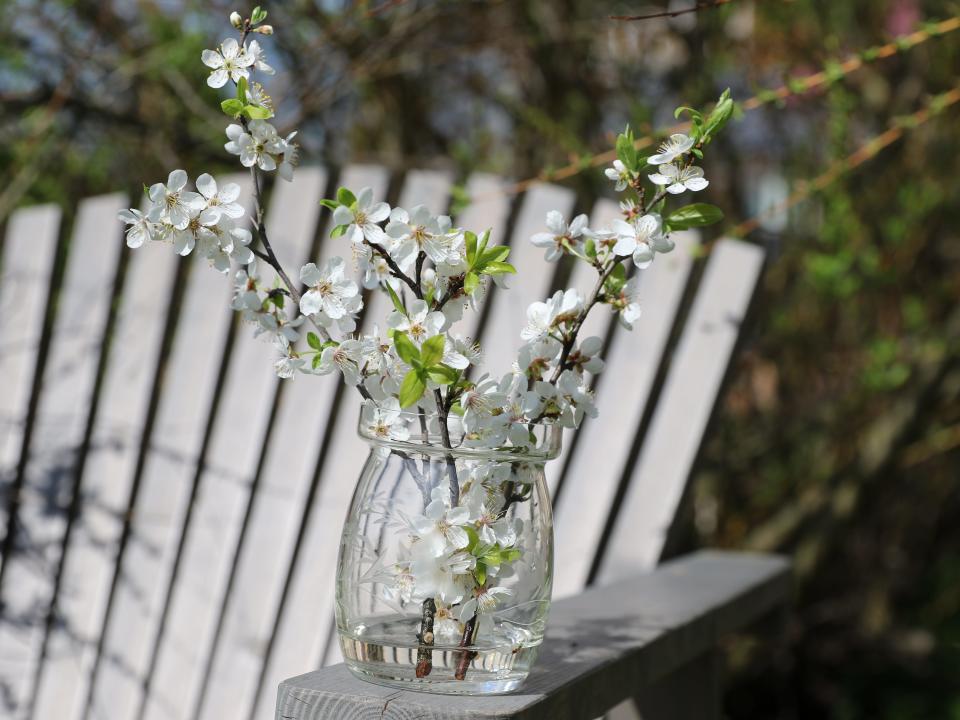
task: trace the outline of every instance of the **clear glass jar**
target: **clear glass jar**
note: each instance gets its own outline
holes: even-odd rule
[[[508,442],[495,450],[472,447],[456,416],[450,415],[445,442],[438,417],[402,412],[390,430],[361,416],[360,434],[372,447],[354,494],[341,539],[337,576],[336,620],[343,655],[350,670],[364,679],[397,687],[449,694],[495,694],[513,691],[527,677],[542,641],[550,604],[553,566],[552,512],[544,475],[544,464],[559,453],[561,430],[555,425],[532,425],[522,448]]]

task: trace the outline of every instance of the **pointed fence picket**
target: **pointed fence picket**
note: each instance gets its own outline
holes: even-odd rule
[[[114,195],[82,201],[67,250],[61,289],[49,294],[57,258],[59,209],[48,206],[18,210],[9,220],[0,264],[0,310],[17,305],[18,313],[0,312],[0,530],[16,529],[0,562],[0,712],[17,720],[52,717],[74,720],[202,720],[271,718],[279,681],[340,658],[331,617],[339,530],[368,448],[356,435],[357,397],[337,376],[306,376],[278,385],[272,374],[273,349],[230,318],[231,281],[196,259],[180,260],[162,246],[143,248],[130,255],[110,319],[122,246],[115,214],[125,198]],[[605,368],[594,380],[603,417],[566,434],[563,455],[547,469],[556,504],[556,596],[572,595],[593,580],[612,581],[657,563],[664,551],[760,271],[764,252],[741,241],[722,240],[708,254],[702,276],[695,268],[696,233],[676,233],[677,251],[658,258],[641,276],[639,332],[626,332],[607,313],[591,316],[583,332],[608,339]],[[568,189],[540,183],[515,197],[500,177],[475,173],[464,183],[471,202],[454,221],[477,232],[491,227],[493,243],[508,243],[520,276],[510,294],[492,288],[480,313],[455,324],[458,334],[481,339],[492,373],[509,370],[530,303],[547,298],[560,276],[586,296],[596,280],[586,264],[547,265],[528,237],[545,229],[546,211],[559,210],[569,221],[575,195]],[[343,241],[329,238],[329,215],[321,221],[318,200],[335,187],[322,168],[301,168],[292,184],[276,182],[268,199],[268,233],[283,264],[295,272],[304,260],[350,254]],[[398,180],[398,205],[444,213],[449,205],[455,177],[447,171],[411,170]],[[391,173],[378,165],[351,165],[340,171],[337,184],[387,197]],[[361,327],[369,331],[391,308],[384,294],[369,293]],[[589,211],[594,226],[619,215],[617,203],[601,199]],[[55,299],[46,363],[37,362],[49,296]]]

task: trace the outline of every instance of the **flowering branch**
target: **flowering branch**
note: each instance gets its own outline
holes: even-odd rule
[[[694,163],[733,113],[733,102],[725,92],[709,113],[680,107],[690,118],[691,134],[673,134],[651,157],[641,157],[629,127],[617,138],[617,161],[604,173],[627,198],[621,203],[622,217],[608,227],[591,229],[584,214],[568,223],[554,210],[545,217],[547,230],[530,238],[550,262],[568,255],[597,271],[596,285],[585,299],[572,287],[530,306],[515,367],[501,378],[469,374],[482,358],[477,344],[451,331],[466,310],[476,310],[490,285],[517,271],[508,261],[510,248],[490,243],[490,234],[454,227],[449,217],[432,215],[422,204],[406,210],[374,199],[371,188],[343,189],[320,203],[333,212],[332,238],[341,238],[351,250],[362,277],[354,281],[342,256],[303,265],[294,280],[281,265],[268,238],[264,217],[263,175],[272,172],[290,182],[297,162],[296,132],[282,139],[272,124],[273,102],[254,74],[274,74],[253,34],[272,35],[265,11],[255,8],[248,19],[232,13],[230,22],[241,34],[202,54],[210,87],[233,89],[219,105],[229,118],[224,148],[249,169],[253,186],[252,232],[239,224],[245,213],[238,184],[219,185],[208,173],[195,178],[196,192],[187,189],[187,172],[178,169],[148,189],[149,210],[123,210],[128,245],[135,248],[149,240],[170,242],[181,256],[199,251],[218,271],[235,273],[233,308],[279,351],[276,373],[286,379],[298,374],[337,374],[364,399],[360,427],[362,435],[386,441],[423,500],[423,516],[408,519],[410,560],[397,560],[392,567],[402,603],[417,603],[410,627],[418,642],[416,676],[422,679],[432,672],[432,649],[439,631],[458,647],[454,677],[463,681],[475,656],[476,635],[493,633],[491,612],[514,591],[493,581],[511,576],[512,565],[524,555],[517,507],[537,496],[520,464],[465,461],[458,449],[484,450],[541,465],[545,456],[535,433],[540,423],[577,428],[584,417],[597,415],[589,377],[603,369],[601,338],[579,338],[587,316],[597,305],[607,305],[629,329],[639,316],[635,276],[627,281],[626,261],[631,258],[639,272],[672,248],[671,231],[710,224],[723,217],[718,208],[702,203],[686,204],[664,215],[667,199],[707,188],[703,170]],[[368,333],[356,331],[363,304],[361,287],[386,293],[393,306],[385,321]],[[416,450],[404,446],[417,431],[425,447],[439,434],[443,466],[413,460]],[[256,259],[273,268],[278,278],[270,287],[257,276]],[[647,182],[658,188],[647,205]]]

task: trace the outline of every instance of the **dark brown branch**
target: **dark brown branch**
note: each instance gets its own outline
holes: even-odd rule
[[[386,249],[379,245],[368,240],[364,239],[364,244],[371,248],[375,252],[382,257],[393,275],[400,280],[410,288],[418,299],[423,299],[423,294],[418,283],[401,270],[395,261],[389,254]]]
[[[699,3],[693,7],[674,11],[666,11],[641,15],[623,15],[609,16],[609,19],[621,21],[638,21],[661,18],[671,18],[687,14],[715,8],[733,2],[733,0],[714,0],[710,2]]]
[[[469,666],[476,654],[474,651],[463,649],[458,654],[458,659],[454,676],[456,680],[464,680]],[[474,614],[465,624],[461,639],[459,645],[462,648],[468,648],[473,643],[477,622],[477,614]]]
[[[417,655],[416,678],[425,678],[432,670],[432,647],[434,643],[434,621],[436,610],[436,605],[433,598],[428,598],[422,602],[422,615],[420,631],[417,637],[419,644]]]

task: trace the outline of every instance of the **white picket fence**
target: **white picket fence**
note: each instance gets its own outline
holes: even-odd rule
[[[62,210],[55,206],[22,207],[8,220],[0,263],[0,537],[7,536],[0,574],[0,715],[18,720],[271,718],[279,681],[338,659],[332,621],[334,568],[341,523],[367,449],[355,434],[357,402],[335,377],[303,377],[280,383],[272,373],[273,349],[237,324],[228,308],[231,280],[158,244],[126,254],[116,213],[131,201],[120,193],[80,201],[68,236],[60,232]],[[640,330],[628,334],[600,312],[588,322],[588,332],[608,337],[607,367],[596,383],[602,418],[586,423],[548,470],[556,501],[556,597],[577,594],[589,582],[618,580],[657,564],[681,500],[763,263],[762,249],[730,238],[715,244],[701,272],[694,272],[698,234],[676,233],[677,247],[643,274]],[[551,293],[555,270],[528,241],[551,208],[571,214],[576,200],[571,190],[545,183],[511,196],[501,178],[478,173],[466,182],[474,201],[454,222],[508,240],[521,277],[509,295],[492,290],[483,319],[465,318],[459,330],[482,341],[492,371],[505,371],[518,346],[526,305]],[[385,198],[391,174],[380,166],[354,164],[334,175],[321,167],[300,168],[293,184],[277,183],[268,204],[269,235],[285,267],[345,252],[342,241],[328,240],[318,201],[336,186],[369,187]],[[404,175],[396,204],[446,211],[454,177],[449,171],[413,170]],[[376,293],[367,304],[364,328],[385,315],[388,300]],[[589,211],[599,223],[616,215],[616,203],[601,198]],[[585,292],[593,282],[582,263],[569,281]]]

